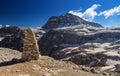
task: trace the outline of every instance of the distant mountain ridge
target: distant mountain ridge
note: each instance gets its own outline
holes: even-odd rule
[[[86,21],[83,19],[79,17],[69,13],[66,13],[66,14],[59,16],[53,16],[49,18],[47,22],[42,28],[45,29],[50,29],[64,27],[73,26],[80,25],[84,24],[85,25],[96,27],[103,27],[103,26],[97,23]]]

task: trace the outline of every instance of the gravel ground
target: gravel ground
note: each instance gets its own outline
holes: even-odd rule
[[[33,60],[29,62],[25,62],[12,65],[8,65],[3,67],[0,67],[0,76],[103,76],[103,74],[97,74],[89,72],[88,72],[81,70],[82,69],[78,66],[74,64],[67,62],[55,60],[52,58],[45,56],[40,56],[40,59],[36,60]]]

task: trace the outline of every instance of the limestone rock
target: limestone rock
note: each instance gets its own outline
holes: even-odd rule
[[[39,57],[39,49],[37,44],[37,40],[36,40],[34,32],[33,33],[32,29],[28,28],[25,32],[25,36],[24,40],[23,47],[22,59],[26,61],[35,60],[37,60]]]

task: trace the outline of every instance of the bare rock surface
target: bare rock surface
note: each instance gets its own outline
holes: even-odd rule
[[[21,57],[21,52],[7,48],[0,48],[0,63],[8,61],[10,61],[14,58],[20,59]]]

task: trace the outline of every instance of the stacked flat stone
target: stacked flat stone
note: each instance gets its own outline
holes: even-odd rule
[[[23,47],[22,60],[28,61],[32,60],[36,60],[39,59],[39,53],[40,55],[39,50],[39,49],[36,38],[35,39],[35,35],[31,28],[29,28],[25,31],[24,44],[23,42]]]

